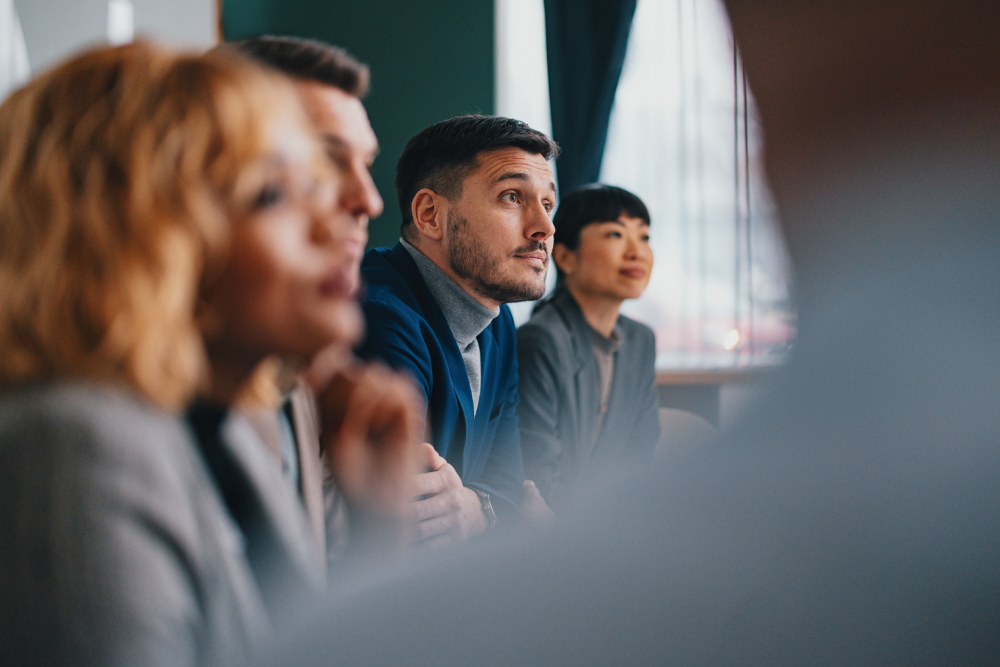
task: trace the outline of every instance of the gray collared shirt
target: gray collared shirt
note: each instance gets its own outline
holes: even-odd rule
[[[481,355],[477,337],[493,320],[499,313],[499,308],[490,310],[470,295],[431,260],[419,250],[404,239],[400,239],[400,243],[409,252],[436,302],[440,307],[458,345],[466,368],[472,394],[474,414],[477,408],[481,391]]]
[[[594,429],[594,437],[595,443],[599,437],[604,416],[607,411],[614,373],[615,359],[615,354],[622,344],[622,332],[620,326],[616,325],[610,337],[606,337],[591,327],[589,327],[590,338],[598,368],[601,383],[600,394],[600,411]]]

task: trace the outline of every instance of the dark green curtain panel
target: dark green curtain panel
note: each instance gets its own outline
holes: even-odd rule
[[[628,37],[638,0],[545,0],[546,37],[553,138],[560,144],[562,151],[557,163],[559,190],[567,193],[576,187],[596,181],[599,176],[613,102],[625,57]]]

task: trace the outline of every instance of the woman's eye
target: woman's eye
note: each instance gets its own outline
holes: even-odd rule
[[[272,207],[281,201],[284,195],[284,191],[282,187],[278,185],[268,185],[261,190],[254,202],[254,207],[258,209]]]

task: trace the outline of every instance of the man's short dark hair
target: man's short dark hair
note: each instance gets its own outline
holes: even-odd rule
[[[359,62],[344,49],[315,40],[283,36],[263,35],[226,44],[223,48],[231,48],[242,54],[264,63],[292,77],[335,87],[351,95],[361,98],[367,93],[369,82],[369,70],[367,66]]]
[[[554,159],[558,154],[558,146],[550,138],[521,121],[504,117],[481,115],[464,115],[440,122],[421,131],[408,142],[397,164],[395,179],[395,187],[402,216],[401,234],[410,240],[414,223],[411,212],[411,202],[419,189],[428,188],[450,200],[460,198],[464,179],[478,167],[477,155],[485,151],[514,147],[533,155],[540,155],[546,160]]]

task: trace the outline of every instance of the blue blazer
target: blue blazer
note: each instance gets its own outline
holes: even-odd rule
[[[518,379],[515,326],[507,305],[500,306],[500,313],[478,337],[482,362],[480,405],[474,416],[471,389],[461,352],[441,309],[432,296],[415,263],[405,248],[399,243],[391,249],[379,248],[367,251],[360,270],[366,288],[361,303],[367,319],[367,335],[357,353],[364,359],[378,359],[412,376],[427,402],[430,440],[436,449],[456,470],[466,486],[479,488],[489,494],[499,522],[516,520],[524,473],[518,423]]]

